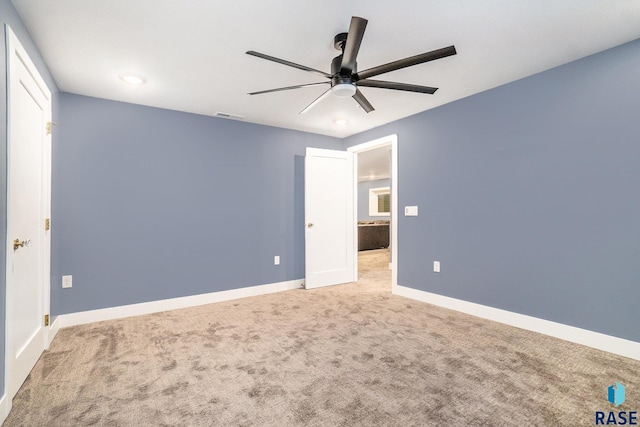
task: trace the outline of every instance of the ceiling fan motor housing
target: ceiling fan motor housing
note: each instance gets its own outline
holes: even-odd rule
[[[351,75],[340,75],[340,68],[342,61],[342,54],[333,59],[332,64],[332,71],[331,86],[332,92],[335,96],[342,97],[351,97],[356,92],[356,88],[353,80]]]
[[[331,66],[331,73],[333,76],[340,75],[341,67],[341,66],[343,55],[341,54],[334,58],[333,58]],[[357,71],[357,66],[358,65],[354,64],[354,68],[352,73],[343,75],[342,77],[347,77],[351,78],[352,74],[355,74]]]

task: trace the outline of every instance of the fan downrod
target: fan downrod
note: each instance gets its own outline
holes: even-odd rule
[[[355,63],[352,72],[348,75],[341,75],[341,67],[344,51],[345,46],[348,34],[346,33],[338,33],[334,38],[334,47],[338,50],[342,51],[342,53],[334,58],[331,63],[332,85],[343,83],[352,83],[351,75],[357,73],[357,63]]]

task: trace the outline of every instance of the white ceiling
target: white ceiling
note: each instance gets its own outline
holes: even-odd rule
[[[389,147],[382,147],[376,149],[358,153],[358,182],[390,178],[391,148]]]
[[[208,115],[222,112],[244,116],[245,121],[335,136],[344,137],[477,93],[636,39],[640,37],[640,2],[636,0],[409,0],[398,2],[376,2],[369,0],[326,0],[319,2],[292,0],[192,0],[186,1],[164,0],[12,0],[39,48],[61,91]],[[333,36],[347,30],[353,14],[369,20],[358,58],[359,70],[455,44],[457,55],[375,77],[379,79],[440,87],[434,95],[419,94],[363,87],[362,91],[377,110],[366,115],[352,99],[329,98],[305,115],[297,114],[324,90],[324,86],[253,96],[246,92],[321,81],[322,77],[244,54],[249,49],[329,72],[331,59],[339,53],[333,48]],[[126,86],[117,76],[130,71],[146,77],[148,83],[139,87]],[[350,120],[344,127],[332,123],[337,117]]]

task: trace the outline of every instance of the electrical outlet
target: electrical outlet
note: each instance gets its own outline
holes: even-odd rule
[[[62,276],[62,288],[71,288],[72,286],[72,275],[64,275],[66,276]]]
[[[274,265],[279,265],[280,263],[280,256],[274,256]]]

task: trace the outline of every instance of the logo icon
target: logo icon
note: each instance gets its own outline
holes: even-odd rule
[[[617,407],[622,404],[625,400],[625,387],[617,381],[615,384],[608,387],[608,401],[613,404]]]

